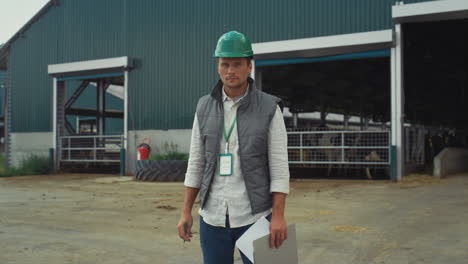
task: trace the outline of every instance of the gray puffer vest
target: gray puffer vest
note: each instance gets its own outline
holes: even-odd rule
[[[237,111],[237,126],[239,145],[239,153],[241,169],[251,206],[252,215],[266,210],[272,208],[272,197],[270,191],[270,179],[268,155],[268,135],[270,123],[276,111],[277,105],[281,103],[280,99],[256,89],[253,79],[248,78],[249,88],[248,93],[245,98],[241,101]],[[206,95],[199,100],[197,107],[197,117],[200,129],[200,135],[204,143],[205,149],[205,168],[200,190],[199,195],[202,209],[208,199],[209,190],[215,176],[220,152],[220,142],[222,135],[224,120],[224,112],[222,98],[222,93],[223,83],[219,81],[210,95]]]

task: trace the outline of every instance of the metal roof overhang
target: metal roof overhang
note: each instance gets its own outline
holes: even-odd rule
[[[410,4],[396,5],[392,7],[392,16],[395,23],[399,24],[411,22],[424,22],[431,21],[448,20],[468,18],[468,0],[445,0],[443,1],[433,1],[420,3]]]
[[[391,48],[393,44],[393,31],[391,29],[387,30],[375,31],[319,37],[299,39],[267,42],[253,44],[254,58],[257,60],[289,58],[304,58],[319,57],[342,54],[346,54],[374,50],[379,50]]]
[[[121,57],[102,59],[85,61],[57,64],[48,65],[48,74],[54,77],[64,77],[86,75],[92,75],[115,72],[124,71],[133,67],[132,61],[129,57]]]

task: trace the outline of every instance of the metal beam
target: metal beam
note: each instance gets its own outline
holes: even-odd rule
[[[76,134],[73,127],[70,122],[69,122],[67,118],[65,118],[65,128],[66,128],[68,133],[72,135],[75,135]]]
[[[84,61],[74,62],[69,63],[57,64],[48,65],[48,74],[56,76],[63,75],[69,75],[74,73],[95,71],[99,71],[115,69],[119,69],[123,70],[132,67],[132,62],[127,56],[123,57],[111,58],[104,59]]]
[[[92,117],[97,117],[98,113],[96,109],[87,108],[83,108],[71,107],[66,110],[66,114],[69,115]],[[119,110],[116,110],[108,109],[102,114],[107,118],[116,118],[123,119],[124,117],[124,112]]]
[[[320,37],[266,42],[260,43],[253,43],[253,47],[255,59],[291,58],[301,58],[327,56],[341,54],[375,50],[390,48],[393,42],[392,30],[377,31]]]
[[[392,16],[395,23],[398,24],[413,22],[422,22],[433,21],[448,20],[468,18],[468,1],[464,0],[446,0],[442,1],[431,1],[427,2],[410,4],[396,5],[392,7]]]
[[[71,97],[68,100],[65,105],[65,109],[66,109],[72,106],[74,102],[78,99],[81,94],[82,94],[89,84],[89,81],[84,80],[80,85],[75,91]]]
[[[256,67],[279,65],[299,64],[304,63],[315,63],[320,62],[339,61],[360,59],[377,58],[390,57],[390,49],[384,49],[382,50],[376,50],[345,54],[329,56],[324,56],[309,58],[291,58],[275,59],[271,59],[257,60],[256,65],[258,66]]]

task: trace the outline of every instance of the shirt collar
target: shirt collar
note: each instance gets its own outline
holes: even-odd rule
[[[234,98],[232,98],[228,97],[226,93],[225,94],[224,85],[222,88],[222,99],[224,103],[227,100],[231,100],[235,103],[239,102],[240,101],[248,94],[249,88],[249,83],[247,87],[247,88],[244,94],[236,97]]]

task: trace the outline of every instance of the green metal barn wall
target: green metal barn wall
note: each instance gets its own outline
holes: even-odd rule
[[[396,0],[301,0],[293,1],[271,0],[245,0],[231,1],[209,0],[200,1],[108,0],[60,0],[58,5],[54,5],[19,38],[11,45],[12,99],[12,122],[13,132],[29,132],[52,131],[52,80],[47,74],[47,65],[49,64],[123,56],[135,57],[136,67],[129,75],[129,130],[190,128],[197,100],[200,96],[209,92],[217,79],[215,64],[212,54],[218,37],[224,32],[235,29],[244,32],[255,42],[292,39],[387,29],[392,27],[391,8]],[[421,2],[425,0],[412,0],[404,3]]]
[[[5,104],[6,88],[5,77],[5,73],[4,71],[0,71],[0,116],[4,116],[4,108]]]

